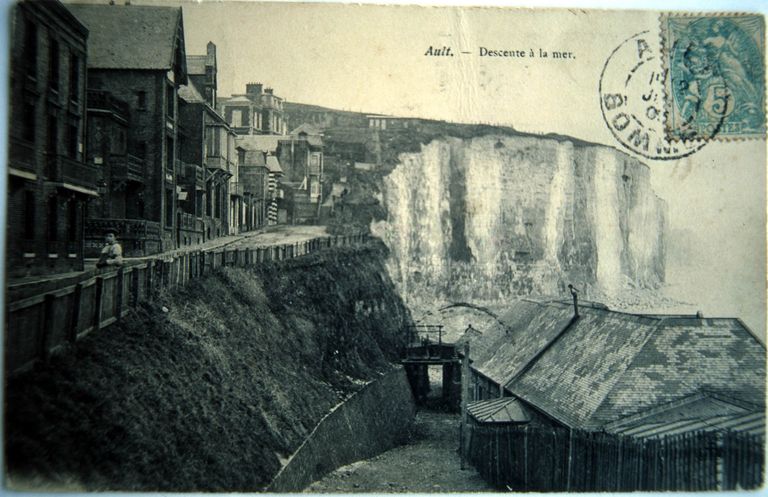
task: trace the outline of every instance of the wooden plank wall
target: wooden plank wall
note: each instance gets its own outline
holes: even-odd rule
[[[469,431],[470,437],[469,460],[488,482],[500,489],[522,491],[612,491],[616,492],[676,490],[691,491],[753,489],[762,487],[764,464],[764,437],[747,433],[729,432],[694,432],[654,439],[640,439],[627,436],[564,429],[497,427],[472,425]]]
[[[67,344],[72,343],[91,332],[107,327],[123,318],[130,308],[147,299],[162,288],[171,288],[184,285],[191,280],[223,266],[245,267],[302,256],[327,248],[365,243],[370,237],[366,234],[317,238],[291,244],[235,249],[224,248],[190,251],[170,257],[166,255],[127,264],[121,268],[104,270],[97,274],[86,274],[64,287],[9,301],[6,306],[5,368],[11,375],[28,369],[38,360],[44,360]]]

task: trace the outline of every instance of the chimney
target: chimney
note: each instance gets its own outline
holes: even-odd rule
[[[216,54],[216,45],[211,41],[207,42],[207,47],[206,52],[209,57],[211,56],[215,58]]]
[[[249,95],[258,95],[262,93],[263,84],[259,83],[250,83],[246,84],[246,94]]]
[[[578,291],[572,284],[568,284],[568,287],[572,296],[573,300],[574,312],[574,318],[576,318],[580,317],[579,313],[578,304]]]
[[[265,90],[264,88],[264,93],[272,95],[273,93],[273,89],[271,88],[266,88]]]

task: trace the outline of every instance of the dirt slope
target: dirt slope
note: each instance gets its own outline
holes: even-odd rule
[[[385,249],[378,243],[362,248],[340,248],[250,270],[226,268],[142,305],[120,324],[86,337],[71,351],[8,383],[6,393],[6,461],[12,485],[117,490],[257,490],[266,485],[285,459],[328,410],[390,363],[396,354],[401,326],[407,314],[382,265]]]

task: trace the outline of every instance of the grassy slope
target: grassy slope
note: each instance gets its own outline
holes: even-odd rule
[[[14,480],[74,483],[88,489],[154,490],[258,490],[280,469],[279,457],[288,457],[329,409],[366,380],[373,378],[395,357],[400,327],[407,312],[394,292],[381,264],[384,249],[377,244],[361,249],[338,249],[251,270],[224,269],[141,306],[122,323],[84,338],[74,350],[9,383],[6,396],[6,460]]]

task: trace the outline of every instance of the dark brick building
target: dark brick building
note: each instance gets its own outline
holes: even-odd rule
[[[226,235],[230,232],[230,214],[235,214],[230,207],[231,197],[242,199],[241,191],[230,191],[237,173],[237,160],[235,148],[235,135],[223,117],[216,112],[217,69],[215,44],[208,42],[206,55],[191,55],[186,58],[190,82],[180,89],[180,121],[182,126],[181,145],[181,162],[189,173],[184,178],[181,188],[186,201],[182,203],[184,217],[193,215],[195,223],[199,223],[203,240]]]
[[[97,197],[94,165],[84,163],[85,105],[85,71],[88,29],[58,1],[38,2],[25,2],[16,5],[12,12],[9,129],[7,253],[8,275],[12,277],[83,269],[83,224],[88,199]]]
[[[126,212],[140,213],[143,221],[153,222],[146,234],[146,246],[166,250],[178,246],[180,237],[177,204],[179,197],[178,172],[181,167],[178,155],[179,139],[177,90],[187,79],[182,13],[180,8],[121,5],[97,5],[71,4],[70,9],[90,31],[88,50],[88,89],[108,93],[128,106],[127,148],[138,159],[144,161],[144,183],[140,193],[126,198],[134,205],[126,205]],[[98,236],[102,225],[94,225],[92,236]],[[116,219],[103,224],[121,221]]]

